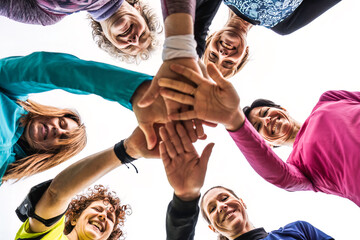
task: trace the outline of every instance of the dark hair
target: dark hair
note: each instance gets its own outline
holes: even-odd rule
[[[210,221],[206,214],[205,209],[204,211],[203,204],[204,198],[208,192],[216,188],[221,188],[229,192],[235,197],[238,199],[240,199],[233,190],[230,189],[222,186],[216,186],[212,187],[205,192],[201,199],[200,204],[201,213],[203,217],[209,225],[210,224],[212,223]],[[219,233],[218,238],[218,240],[227,240],[229,239]]]
[[[87,192],[84,194],[76,196],[70,203],[68,209],[66,213],[66,219],[64,232],[67,236],[73,229],[75,227],[71,225],[71,221],[77,219],[82,213],[91,203],[95,201],[102,200],[109,202],[114,208],[115,214],[115,222],[113,230],[108,240],[114,240],[119,239],[120,236],[124,238],[124,234],[121,228],[124,224],[126,216],[131,214],[131,209],[129,205],[121,205],[120,200],[116,195],[116,193],[112,191],[102,185],[96,185],[92,188],[89,188]]]
[[[257,99],[249,106],[245,106],[243,109],[244,115],[245,113],[246,118],[249,118],[249,115],[251,111],[255,108],[260,107],[272,107],[281,109],[282,107],[279,105],[274,103],[273,101],[265,99]]]

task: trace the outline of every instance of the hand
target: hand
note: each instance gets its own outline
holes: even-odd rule
[[[206,146],[200,158],[199,157],[184,128],[180,123],[176,124],[176,131],[173,123],[167,123],[165,127],[160,127],[160,134],[162,141],[160,144],[160,155],[163,161],[168,180],[170,184],[179,198],[185,201],[190,201],[200,196],[200,190],[203,185],[209,158],[211,154],[214,143],[211,143]]]
[[[163,63],[158,72],[152,81],[150,86],[143,96],[136,104],[141,108],[147,107],[151,105],[154,101],[158,99],[160,88],[158,84],[158,80],[163,77],[175,79],[179,81],[183,81],[188,82],[188,80],[170,69],[170,66],[175,63],[183,65],[188,67],[196,72],[201,73],[200,68],[198,64],[194,59],[188,58],[175,59],[163,62]],[[190,121],[185,121],[184,125],[193,143],[199,138],[201,139],[204,138],[204,131],[202,125],[197,122],[193,123],[190,119],[186,119]],[[165,102],[167,113],[170,114],[188,110],[189,106],[167,99]],[[146,138],[149,140],[148,142],[154,143],[152,139]],[[150,150],[153,144],[149,147]],[[194,123],[196,127],[194,130]]]
[[[148,150],[149,149],[153,149],[156,145],[158,141],[157,136],[155,132],[154,125],[156,123],[165,123],[169,121],[168,118],[165,103],[162,97],[157,98],[155,102],[151,105],[147,107],[143,108],[138,107],[137,103],[142,97],[150,85],[150,82],[146,82],[140,85],[132,97],[131,101],[133,105],[133,110],[135,114],[140,128],[145,135]]]
[[[140,157],[149,158],[160,158],[159,151],[159,145],[156,145],[152,150],[148,150],[146,141],[145,136],[142,130],[138,127],[133,131],[133,132],[124,142],[124,146],[127,154],[134,158],[142,158]],[[162,124],[155,124],[154,127],[154,131],[155,136],[159,137],[159,129]]]
[[[211,64],[208,65],[207,70],[210,76],[216,83],[211,82],[187,67],[175,64],[171,66],[171,69],[187,78],[197,85],[197,88],[187,83],[171,80],[173,79],[163,78],[159,80],[159,86],[163,87],[160,93],[163,97],[180,103],[189,105],[193,107],[193,109],[185,112],[181,112],[170,114],[169,117],[172,120],[181,120],[194,119],[196,118],[212,122],[224,124],[228,130],[235,130],[241,127],[245,119],[244,115],[240,108],[240,99],[235,89],[232,84],[222,77],[221,73],[216,69],[215,65]]]

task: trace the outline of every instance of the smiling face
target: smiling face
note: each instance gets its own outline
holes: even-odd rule
[[[27,142],[32,149],[39,150],[48,150],[56,146],[60,139],[65,139],[69,133],[79,127],[78,123],[72,119],[67,117],[38,117],[33,119],[26,125],[24,133],[24,137]]]
[[[285,110],[273,107],[268,107],[264,106],[262,107],[257,107],[252,110],[249,114],[248,118],[251,123],[254,127],[264,139],[271,143],[276,145],[280,145],[290,138],[292,134],[294,126],[294,122],[293,121]]]
[[[246,34],[240,33],[235,31],[231,28],[224,28],[214,34],[206,48],[204,55],[204,61],[206,66],[210,62],[214,63],[220,71],[224,77],[231,77],[236,71],[242,61],[245,54],[247,45],[246,40]]]
[[[102,28],[105,36],[114,46],[126,54],[135,55],[147,49],[151,43],[152,39],[150,35],[150,31],[144,19],[141,15],[137,6],[134,7],[125,1],[124,1],[120,8],[109,18],[105,20],[100,22]]]
[[[245,232],[247,228],[250,224],[246,210],[246,207],[242,200],[237,198],[227,190],[220,187],[216,187],[207,192],[204,196],[202,203],[202,207],[206,215],[210,222],[209,226],[214,232],[218,232],[223,235],[229,238],[233,238],[239,236]]]
[[[114,228],[115,219],[115,214],[113,206],[109,202],[102,200],[92,202],[81,214],[80,217],[76,220],[76,224],[73,230],[77,233],[78,239],[85,240],[98,240],[102,239],[103,240],[108,239],[112,232]]]

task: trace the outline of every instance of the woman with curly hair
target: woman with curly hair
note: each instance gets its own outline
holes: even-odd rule
[[[151,52],[159,45],[157,37],[161,33],[162,28],[156,15],[149,5],[142,0],[104,0],[77,1],[69,0],[65,1],[61,0],[26,0],[14,1],[6,0],[0,2],[0,14],[16,21],[32,24],[50,25],[56,23],[66,16],[79,11],[86,11],[90,14],[93,28],[93,37],[98,46],[114,57],[129,63],[136,61],[137,62],[148,59]]]
[[[49,180],[33,187],[21,205],[17,208],[16,212],[18,216],[24,223],[19,230],[15,239],[47,239],[51,240],[62,239],[76,240],[95,239],[117,239],[124,234],[120,228],[124,223],[125,215],[129,214],[130,208],[126,205],[121,205],[119,199],[114,192],[110,192],[102,186],[96,186],[84,194],[72,199],[77,193],[92,184],[106,174],[121,165],[130,163],[135,160],[129,155],[128,148],[125,150],[124,139],[113,147],[85,158],[71,165],[56,176],[53,180]],[[153,157],[159,157],[158,150],[149,151],[146,149],[145,138],[141,130],[135,130],[129,138],[125,140],[130,147],[134,150],[133,154],[140,156]],[[144,144],[138,144],[139,141]]]

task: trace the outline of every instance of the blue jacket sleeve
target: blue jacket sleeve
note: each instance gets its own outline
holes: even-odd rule
[[[111,65],[92,61],[88,61],[82,60],[72,55],[62,53],[36,52],[27,56],[19,57],[9,57],[0,60],[0,88],[9,95],[18,98],[24,97],[31,93],[38,93],[56,89],[61,89],[71,93],[80,94],[96,94],[108,100],[116,101],[128,109],[133,109],[130,101],[133,94],[138,87],[145,81],[152,80],[152,76],[128,70]]]
[[[326,234],[309,223],[304,221],[298,221],[288,225],[287,226],[290,226],[298,230],[298,231],[302,233],[305,238],[303,239],[314,240],[331,240],[335,239]],[[286,225],[285,228],[286,229]]]

